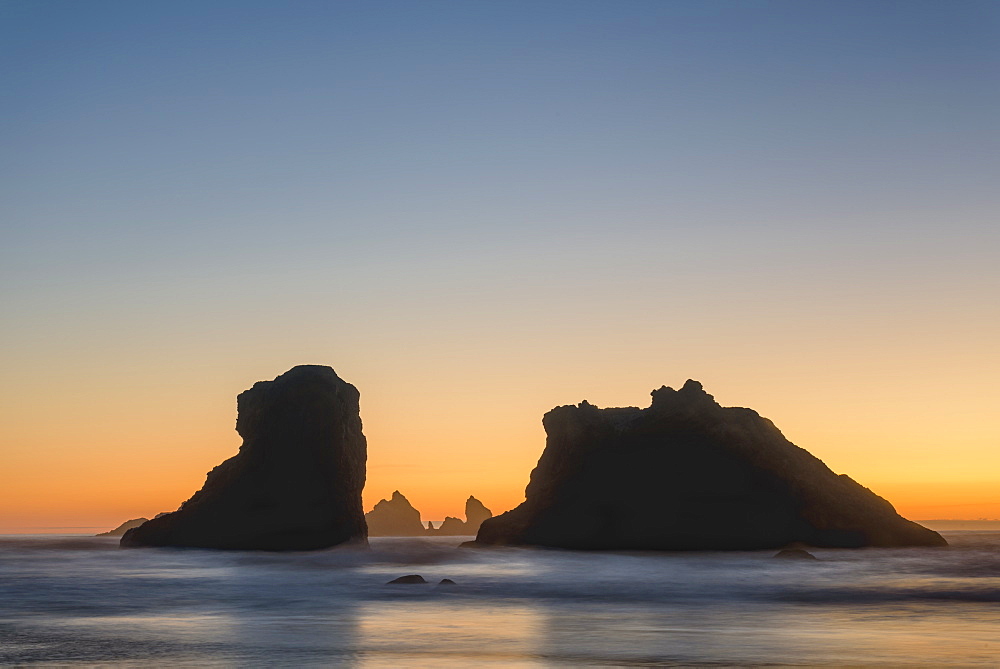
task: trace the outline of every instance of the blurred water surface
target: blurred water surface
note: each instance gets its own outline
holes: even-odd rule
[[[0,537],[0,664],[225,666],[476,667],[735,665],[774,666],[1000,666],[1000,532],[945,532],[951,546],[945,549],[813,550],[819,561],[774,560],[771,553],[587,553],[507,548],[480,550],[458,548],[463,537],[372,539],[370,549],[342,548],[306,553],[221,552],[173,549],[119,549],[115,538],[46,535]],[[389,580],[405,574],[422,574],[427,585],[386,585]],[[456,581],[455,586],[436,586],[443,577]]]

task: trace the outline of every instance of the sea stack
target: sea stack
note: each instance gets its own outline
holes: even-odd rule
[[[434,532],[428,534],[433,534],[445,536],[469,536],[473,535],[473,531],[469,530],[466,523],[459,519],[454,517],[447,516],[440,525]]]
[[[548,441],[526,489],[526,500],[519,507],[483,522],[474,545],[529,545],[588,550],[747,550],[780,548],[792,544],[843,548],[947,545],[941,535],[899,516],[890,503],[844,475],[837,475],[820,460],[785,439],[773,423],[747,408],[722,408],[697,382],[689,380],[680,390],[664,387],[653,391],[650,408],[598,408],[587,403],[555,408],[542,418]]]
[[[405,496],[397,490],[393,492],[389,500],[383,499],[376,503],[372,510],[365,515],[369,536],[422,536],[428,533],[421,520],[421,513],[412,506]]]
[[[447,536],[475,536],[483,520],[492,517],[492,512],[473,496],[470,496],[466,502],[465,508],[466,520],[464,521],[454,517],[446,517],[438,529],[429,529],[427,534]]]
[[[493,516],[492,511],[489,509],[480,501],[471,495],[466,502],[465,510],[466,520],[466,533],[471,535],[477,533],[482,523]]]
[[[366,444],[359,412],[359,393],[355,387],[339,378],[332,368],[325,366],[299,365],[271,381],[260,381],[238,396],[236,430],[244,439],[238,453],[210,471],[203,487],[175,511],[156,518],[126,532],[121,541],[122,547],[167,546],[246,550],[314,550],[367,538],[361,495],[365,480]]]

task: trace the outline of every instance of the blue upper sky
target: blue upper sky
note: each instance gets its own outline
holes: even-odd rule
[[[761,296],[785,306],[825,299],[861,300],[860,312],[939,295],[941,309],[967,299],[982,303],[996,286],[1000,103],[1000,5],[994,2],[181,2],[30,2],[0,4],[2,261],[3,297],[17,341],[30,342],[37,326],[117,322],[141,329],[147,309],[232,316],[241,295],[261,291],[284,303],[317,299],[355,315],[425,303],[426,328],[434,329],[474,294],[499,313],[555,298],[570,312],[581,295],[612,305],[620,294],[680,288],[689,295]],[[349,284],[352,289],[328,294],[315,286]]]
[[[977,225],[996,203],[1000,7],[994,2],[295,2],[8,2],[0,6],[2,83],[0,179],[8,271],[41,251],[61,263],[124,262],[118,251],[152,263],[179,255],[304,252],[326,243],[393,254],[462,243],[518,244],[517,235],[560,236],[612,225],[643,233],[737,227],[798,228],[831,214],[848,227],[866,214],[891,214],[902,230],[922,226],[922,212],[941,210],[967,214],[951,225]]]
[[[624,294],[681,293],[710,312],[754,300],[799,316],[820,302],[866,314],[909,305],[914,317],[955,319],[996,296],[1000,157],[1000,6],[995,2],[276,2],[6,2],[0,5],[0,138],[1,298],[16,345],[31,348],[44,328],[156,330],[157,313],[188,321],[236,318],[252,294],[258,309],[307,307],[317,300],[350,319],[416,307],[414,330],[447,331],[449,321],[470,317],[469,300],[494,315],[558,304],[567,317],[581,317],[581,298],[613,310]],[[665,313],[692,305],[653,303]]]

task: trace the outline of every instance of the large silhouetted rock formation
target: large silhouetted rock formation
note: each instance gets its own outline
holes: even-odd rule
[[[904,546],[938,546],[946,543],[938,534],[899,516],[890,504],[845,475],[836,475],[820,460],[786,440],[773,423],[747,408],[723,408],[694,381],[688,381],[679,392],[666,387],[653,391],[651,407],[599,409],[587,403],[555,408],[543,417],[548,442],[526,489],[526,501],[513,510],[483,522],[475,544],[522,544],[577,549],[710,550],[779,548],[795,542],[821,547]]]
[[[98,534],[94,536],[122,536],[125,532],[146,522],[149,522],[147,518],[142,517],[140,518],[127,520],[117,527],[109,531]]]
[[[211,470],[203,487],[176,511],[149,521],[123,535],[122,546],[183,546],[227,549],[306,550],[323,548],[367,537],[361,497],[365,479],[366,444],[359,412],[359,394],[355,387],[339,378],[331,367],[299,365],[271,381],[258,382],[238,396],[237,430],[244,440],[238,454]]]
[[[420,514],[399,491],[394,491],[390,500],[380,500],[371,511],[365,514],[369,536],[422,536],[429,532],[422,524]]]

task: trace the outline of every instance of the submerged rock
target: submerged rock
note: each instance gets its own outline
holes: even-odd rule
[[[408,575],[399,577],[388,582],[385,584],[424,584],[428,582],[420,575]]]
[[[678,391],[665,387],[653,391],[650,408],[598,408],[587,403],[555,408],[542,418],[548,441],[526,489],[526,501],[511,511],[482,522],[476,544],[534,545],[574,549],[643,550],[744,550],[778,548],[794,543],[824,547],[901,546],[946,546],[942,536],[898,515],[891,504],[845,475],[837,475],[815,456],[787,441],[773,423],[747,408],[722,408],[696,381],[689,381]]]
[[[421,536],[427,534],[428,530],[423,527],[419,511],[414,508],[407,499],[398,490],[393,492],[389,500],[380,500],[371,511],[365,514],[369,536]]]
[[[783,549],[773,556],[773,558],[780,559],[807,560],[818,560],[815,556],[803,549],[793,548],[786,549]]]
[[[146,522],[150,519],[145,518],[129,519],[112,530],[94,535],[97,536],[122,536],[125,532]]]
[[[355,387],[339,378],[330,366],[297,366],[273,380],[259,382],[238,396],[237,432],[244,438],[238,453],[209,472],[204,486],[174,512],[163,515],[125,533],[121,546],[173,546],[253,550],[304,550],[319,549],[367,537],[360,493],[365,482],[366,442],[359,413],[359,394]]]

